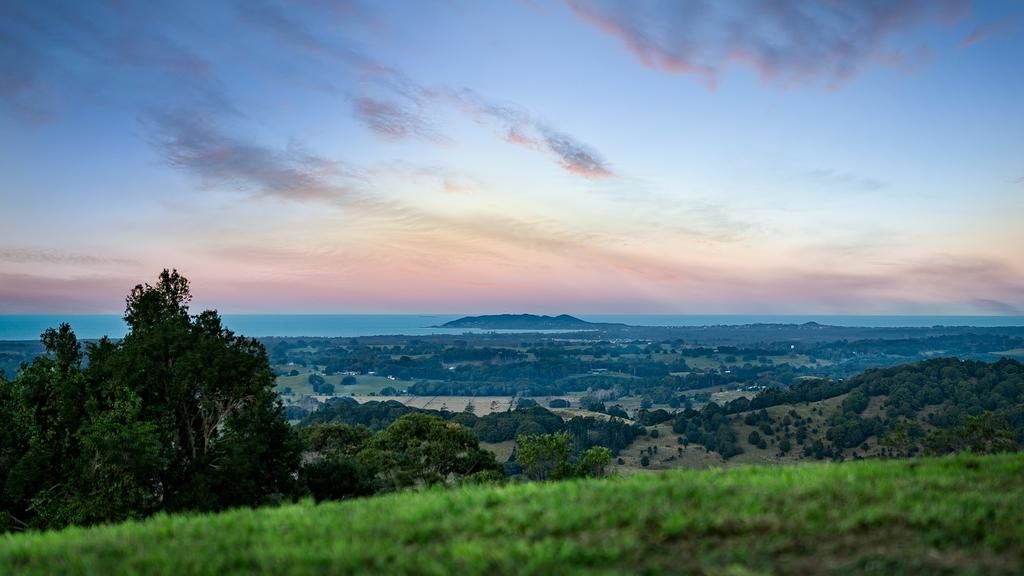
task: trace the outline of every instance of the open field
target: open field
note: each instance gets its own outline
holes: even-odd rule
[[[670,421],[656,426],[648,427],[649,431],[658,430],[657,439],[649,432],[647,436],[640,436],[632,444],[621,450],[618,457],[624,462],[620,465],[614,459],[611,467],[614,471],[626,474],[649,470],[655,471],[677,468],[702,469],[724,466],[728,464],[716,453],[710,453],[701,446],[691,444],[685,447],[678,443],[678,435],[672,432],[672,423]],[[647,466],[642,466],[641,459],[646,453],[650,461]],[[657,448],[652,454],[652,447]]]
[[[303,504],[198,516],[160,516],[147,521],[57,532],[8,535],[0,538],[0,574],[359,574],[577,574],[581,573],[828,574],[872,573],[897,574],[971,573],[1020,574],[1024,569],[1024,507],[1012,504],[1024,501],[1024,455],[968,456],[907,461],[877,461],[641,474],[609,479],[411,492],[322,505]]]
[[[516,399],[510,396],[418,396],[408,395],[390,396],[351,394],[352,398],[361,403],[372,401],[396,401],[410,407],[433,410],[447,410],[453,412],[462,412],[468,404],[472,404],[474,414],[481,416],[496,412],[504,412],[509,410]],[[550,396],[531,398],[544,408],[548,408],[548,402],[554,398],[560,398],[567,399],[574,403],[579,401],[568,394],[563,396]],[[345,387],[340,395],[348,395],[349,389],[354,387]],[[606,418],[606,414],[586,413],[586,415],[595,415]],[[577,410],[578,414],[571,415],[584,415],[585,411]]]
[[[500,463],[504,463],[509,460],[516,446],[516,442],[513,439],[501,442],[480,442],[480,447],[489,451],[495,454],[496,460]]]
[[[723,405],[733,400],[745,397],[749,399],[756,396],[757,392],[753,391],[737,390],[722,390],[711,394],[711,401]]]
[[[288,395],[295,398],[314,395],[312,386],[308,381],[310,374],[320,374],[327,383],[335,384],[335,395],[365,395],[379,393],[383,388],[392,387],[400,390],[406,387],[409,383],[389,379],[382,376],[375,376],[361,375],[356,377],[357,385],[340,385],[343,375],[331,375],[323,376],[319,370],[312,370],[308,368],[299,366],[288,366],[287,369],[297,371],[298,375],[294,376],[286,375],[277,376],[276,382],[278,390],[287,387],[293,391]]]
[[[480,417],[493,412],[504,412],[509,410],[514,398],[509,396],[412,396],[408,395],[396,396],[376,396],[354,395],[352,396],[357,402],[364,403],[370,401],[396,401],[410,407],[442,411],[463,412],[470,403],[473,407],[473,413]]]

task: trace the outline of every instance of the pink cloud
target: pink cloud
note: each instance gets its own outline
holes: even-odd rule
[[[694,63],[688,51],[673,52],[659,48],[651,39],[628,26],[624,21],[617,19],[602,11],[599,7],[585,3],[579,0],[567,0],[568,5],[579,18],[612,36],[619,38],[633,55],[646,67],[678,74],[693,74],[702,78],[711,90],[717,86],[717,71],[711,67]]]
[[[518,145],[533,149],[538,148],[538,142],[532,138],[525,135],[518,129],[515,127],[511,127],[508,132],[505,139],[509,143]]]
[[[671,1],[629,2],[622,0],[565,0],[573,13],[582,21],[621,41],[629,52],[644,66],[665,72],[698,76],[713,90],[724,71],[733,64],[752,69],[765,83],[784,86],[822,82],[831,87],[844,85],[871,64],[910,58],[890,42],[928,24],[950,25],[962,20],[968,14],[969,0],[912,0],[888,3],[852,2],[699,2],[683,3]]]

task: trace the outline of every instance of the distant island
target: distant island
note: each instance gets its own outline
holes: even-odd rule
[[[624,324],[596,323],[585,321],[576,317],[564,314],[556,316],[525,314],[500,314],[496,315],[466,316],[443,324],[437,327],[444,328],[499,329],[524,330],[568,330],[595,329],[626,326]]]

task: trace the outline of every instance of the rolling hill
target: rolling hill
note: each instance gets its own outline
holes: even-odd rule
[[[159,516],[145,521],[56,532],[7,535],[0,538],[0,574],[318,574],[322,573],[451,574],[703,573],[720,574],[979,573],[1018,574],[1024,569],[1024,507],[1012,503],[1024,502],[1024,455],[962,456],[928,459],[682,471],[595,480],[409,492],[317,506],[308,503],[196,516]]]

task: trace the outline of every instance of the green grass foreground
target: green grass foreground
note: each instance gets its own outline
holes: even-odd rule
[[[47,533],[8,535],[0,538],[0,574],[336,574],[340,573],[437,574],[707,573],[711,574],[846,573],[1024,573],[1024,455],[1005,455],[981,457],[969,456],[911,461],[875,461],[702,471],[677,471],[610,479],[404,493],[316,506],[309,504],[195,516],[161,516],[141,522]]]

